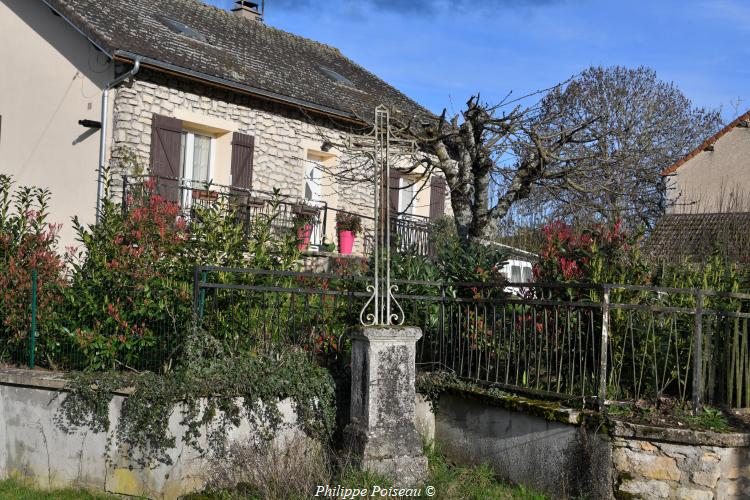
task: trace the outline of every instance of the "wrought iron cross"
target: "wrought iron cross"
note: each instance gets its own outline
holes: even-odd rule
[[[372,132],[364,136],[348,136],[348,149],[365,153],[372,160],[373,172],[374,217],[375,221],[374,234],[374,272],[373,283],[366,288],[372,294],[360,312],[360,321],[364,326],[383,325],[401,325],[404,321],[403,310],[393,294],[398,291],[397,285],[391,285],[391,210],[389,198],[392,187],[390,175],[392,150],[398,150],[403,153],[416,151],[415,141],[394,137],[390,123],[390,113],[386,106],[380,105],[375,108],[375,118]]]

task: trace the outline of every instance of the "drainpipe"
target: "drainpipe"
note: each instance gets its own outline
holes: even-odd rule
[[[140,58],[136,57],[134,61],[134,65],[132,69],[126,73],[107,83],[103,90],[102,96],[101,109],[100,149],[99,154],[99,158],[96,207],[96,223],[100,223],[101,209],[103,201],[104,175],[105,167],[108,105],[109,90],[115,87],[127,79],[135,75],[140,70]]]

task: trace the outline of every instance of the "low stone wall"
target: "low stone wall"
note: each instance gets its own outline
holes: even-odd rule
[[[62,431],[55,423],[55,417],[66,394],[64,390],[65,383],[60,374],[24,370],[6,369],[0,371],[0,452],[0,478],[21,477],[27,478],[40,488],[75,487],[149,498],[174,499],[203,487],[208,477],[207,460],[183,442],[185,427],[181,425],[182,415],[177,411],[170,417],[169,430],[177,438],[176,447],[171,451],[172,466],[159,465],[152,469],[139,469],[113,445],[107,452],[107,441],[114,443],[113,434],[119,420],[121,406],[127,396],[126,392],[116,394],[110,404],[109,413],[112,431],[107,434],[83,429],[69,433]],[[275,438],[280,447],[302,434],[296,424],[296,417],[290,399],[278,403],[285,422]],[[240,427],[231,431],[229,441],[250,440],[255,436],[255,430],[245,421]]]
[[[617,422],[611,429],[615,496],[620,497],[699,499],[703,500],[739,498],[750,498],[750,434],[727,434],[676,429],[664,429]]]
[[[416,426],[426,440],[435,442],[449,458],[459,463],[471,464],[488,463],[500,478],[525,485],[556,498],[582,497],[595,499],[670,498],[710,500],[750,498],[750,434],[702,432],[642,426],[620,422],[608,422],[605,426],[588,421],[575,411],[554,409],[544,403],[513,397],[483,397],[470,391],[450,390],[439,398],[437,413],[433,413],[429,404],[421,395],[417,397]]]
[[[324,273],[329,273],[340,272],[345,269],[349,269],[355,274],[361,270],[361,267],[367,263],[367,258],[360,255],[352,254],[345,255],[334,252],[321,252],[305,251],[301,257],[301,271],[307,272]]]
[[[439,401],[438,411],[433,415],[428,404],[419,397],[416,420],[417,427],[426,439],[437,443],[441,451],[452,460],[466,464],[488,463],[499,477],[546,493],[553,498],[581,497],[590,498],[610,498],[611,492],[610,446],[605,433],[590,430],[578,423],[579,415],[575,412],[551,411],[547,408],[534,409],[532,401],[517,398],[480,400],[469,395],[443,394]]]

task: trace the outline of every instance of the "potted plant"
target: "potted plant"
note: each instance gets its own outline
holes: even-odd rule
[[[335,247],[336,247],[334,243],[327,240],[327,237],[324,236],[322,241],[321,248],[324,252],[331,252],[335,251]]]
[[[339,211],[336,215],[336,225],[338,233],[339,243],[339,250],[341,254],[351,254],[357,232],[358,233],[362,230],[361,219],[359,215]]]
[[[308,248],[311,238],[313,222],[314,222],[315,215],[310,213],[297,213],[295,216],[295,220],[294,225],[296,229],[298,242],[298,249],[302,251],[306,250]]]

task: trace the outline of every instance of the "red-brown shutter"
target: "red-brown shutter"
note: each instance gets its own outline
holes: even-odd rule
[[[249,190],[252,188],[254,147],[254,137],[246,134],[235,132],[232,139],[231,172],[232,186]]]
[[[392,214],[398,214],[399,208],[400,180],[401,176],[399,172],[395,170],[390,170],[390,209]]]
[[[152,119],[151,152],[151,174],[158,177],[156,191],[168,200],[177,202],[179,198],[179,187],[181,148],[182,120],[155,114]]]
[[[434,219],[444,215],[445,210],[446,188],[445,180],[441,177],[435,176],[431,176],[430,195],[430,219]]]

